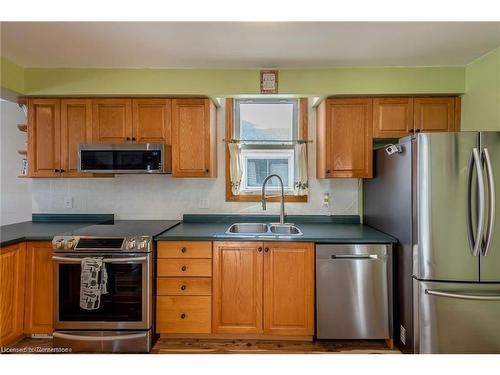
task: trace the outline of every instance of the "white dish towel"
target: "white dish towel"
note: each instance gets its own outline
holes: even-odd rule
[[[97,310],[100,306],[102,294],[107,294],[107,271],[102,257],[87,257],[82,259],[81,264],[80,300],[80,308],[87,310]]]

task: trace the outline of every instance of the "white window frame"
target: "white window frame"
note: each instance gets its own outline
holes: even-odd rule
[[[247,163],[248,159],[288,159],[288,185],[284,187],[285,193],[292,193],[294,189],[295,165],[295,153],[293,149],[276,149],[272,150],[266,149],[255,149],[242,149],[241,154],[243,176],[241,184],[241,191],[245,193],[261,193],[261,186],[248,186],[247,171]],[[280,186],[272,186],[268,185],[265,190],[280,191]]]
[[[243,175],[241,185],[241,192],[245,194],[260,194],[261,187],[247,187],[247,159],[269,159],[271,158],[282,159],[284,154],[289,161],[288,165],[289,183],[284,189],[286,194],[291,194],[294,190],[294,184],[296,171],[295,144],[299,136],[299,127],[298,116],[299,100],[296,98],[261,98],[239,99],[234,99],[234,118],[233,129],[234,139],[241,141],[241,158]],[[268,142],[264,141],[260,143],[254,140],[246,142],[240,138],[240,113],[239,104],[293,104],[292,125],[292,139],[283,140]],[[278,192],[280,187],[267,186],[266,190]],[[288,153],[292,150],[291,155]]]

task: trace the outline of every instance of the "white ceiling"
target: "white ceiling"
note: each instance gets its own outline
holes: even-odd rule
[[[264,23],[220,22],[209,23],[197,22],[115,22],[93,23],[77,22],[69,23],[3,22],[1,26],[1,55],[24,66],[35,67],[93,67],[208,68],[305,68],[345,66],[462,66],[500,46],[500,22],[492,23],[466,22],[440,23],[380,23],[356,22],[332,23],[287,23],[269,22]]]

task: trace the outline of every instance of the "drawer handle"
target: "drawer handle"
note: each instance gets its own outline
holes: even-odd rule
[[[186,291],[186,285],[183,285],[179,288],[184,291],[185,289]]]
[[[187,265],[186,267],[185,265],[181,267],[181,269],[183,272],[187,270]]]
[[[266,253],[269,252],[269,248],[267,246],[264,250]]]
[[[186,253],[187,252],[187,248],[186,247],[182,247],[181,250],[182,253]]]
[[[258,247],[258,252],[262,252],[263,248],[262,250],[262,247]]]
[[[182,313],[180,316],[181,319],[185,319],[186,318],[186,314]]]

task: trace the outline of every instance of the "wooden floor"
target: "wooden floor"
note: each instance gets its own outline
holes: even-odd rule
[[[389,350],[384,340],[344,340],[305,342],[285,341],[229,340],[189,339],[168,339],[162,338],[155,343],[151,352],[155,354],[400,354],[399,350]],[[47,353],[52,347],[52,339],[43,338],[39,339],[25,338],[13,346],[14,349],[18,349],[22,353],[36,353],[35,348],[37,351]]]

